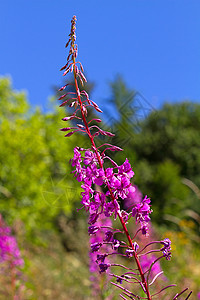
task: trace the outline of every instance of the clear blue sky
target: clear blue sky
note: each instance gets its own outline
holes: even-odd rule
[[[33,104],[45,106],[47,99],[52,93],[52,85],[62,84],[62,73],[58,70],[66,62],[66,54],[65,45],[69,31],[71,17],[75,14],[78,20],[77,25],[77,40],[79,47],[79,57],[85,68],[88,79],[97,83],[93,98],[96,102],[101,101],[101,106],[109,94],[108,82],[114,79],[117,73],[121,74],[127,82],[128,86],[141,92],[152,105],[157,108],[166,100],[171,102],[189,99],[200,103],[200,0],[128,0],[124,1],[114,0],[29,0],[0,0],[0,75],[11,75],[14,88],[19,90],[23,89],[27,90],[29,101]]]

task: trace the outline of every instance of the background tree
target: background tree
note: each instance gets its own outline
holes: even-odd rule
[[[199,137],[200,123],[200,105],[190,102],[185,102],[173,104],[166,104],[160,109],[156,111],[150,107],[147,101],[139,94],[139,102],[137,92],[129,89],[126,85],[122,78],[118,77],[115,81],[111,83],[112,100],[111,100],[114,110],[117,110],[116,117],[112,122],[111,126],[114,133],[117,133],[117,137],[121,142],[125,141],[124,153],[120,153],[121,163],[126,157],[130,157],[130,162],[134,166],[135,174],[135,182],[143,192],[151,197],[154,208],[153,220],[159,223],[168,220],[175,220],[169,216],[184,217],[188,208],[192,208],[195,212],[200,213],[200,208],[197,199],[183,182],[183,178],[187,178],[200,187],[200,141]],[[123,133],[119,129],[124,128]],[[121,132],[121,137],[117,132]],[[111,143],[115,141],[110,140]],[[149,113],[145,113],[149,110]]]
[[[54,219],[60,212],[70,213],[74,202],[78,200],[79,191],[77,186],[70,174],[71,168],[67,158],[71,158],[77,137],[70,140],[70,144],[63,136],[63,132],[58,132],[62,125],[63,112],[52,107],[51,112],[43,113],[38,109],[31,112],[26,97],[25,93],[14,91],[8,78],[2,78],[0,81],[0,130],[1,137],[0,142],[0,162],[1,166],[0,173],[0,209],[7,222],[10,224],[15,220],[21,220],[25,226],[25,231],[29,234],[37,229],[44,231],[54,227]]]

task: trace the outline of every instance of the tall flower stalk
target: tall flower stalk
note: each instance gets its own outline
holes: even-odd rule
[[[136,241],[139,234],[143,235],[144,237],[148,235],[148,223],[152,212],[151,205],[151,200],[146,196],[141,201],[137,203],[128,211],[121,209],[119,203],[121,202],[123,208],[123,201],[136,191],[135,187],[131,184],[131,178],[135,175],[127,158],[121,166],[120,166],[108,156],[107,152],[112,151],[122,151],[122,149],[114,145],[105,143],[98,147],[95,145],[95,137],[100,135],[105,136],[113,136],[112,133],[102,130],[98,125],[102,119],[88,119],[88,108],[92,108],[101,113],[102,112],[98,105],[90,99],[88,93],[84,90],[80,90],[79,83],[83,86],[86,81],[82,65],[77,59],[78,49],[76,42],[76,17],[74,16],[71,22],[71,30],[66,47],[70,47],[66,64],[60,69],[64,71],[64,76],[68,73],[73,73],[75,92],[68,92],[62,95],[59,100],[63,101],[60,106],[65,106],[74,107],[74,112],[69,116],[64,117],[62,121],[77,121],[75,127],[65,127],[60,130],[66,132],[65,137],[69,137],[76,132],[86,134],[89,138],[91,146],[88,150],[77,146],[74,150],[74,156],[71,160],[72,165],[75,169],[73,173],[77,180],[82,183],[81,203],[83,207],[89,214],[89,226],[88,231],[90,235],[95,237],[98,231],[103,231],[102,239],[97,241],[92,240],[91,247],[91,253],[98,253],[96,261],[100,273],[107,272],[113,268],[117,267],[123,271],[120,275],[109,273],[117,282],[110,282],[121,290],[120,298],[125,299],[152,299],[174,285],[169,285],[152,294],[151,287],[155,281],[159,277],[161,272],[155,275],[153,279],[151,273],[155,264],[162,258],[171,259],[171,242],[167,238],[161,241],[153,241],[147,244],[141,249]],[[113,256],[117,257],[119,255],[124,256],[135,261],[135,267],[131,268],[115,263],[111,263],[107,258]],[[121,226],[119,230],[111,226],[100,226],[98,220],[102,217],[119,219]],[[139,295],[127,288],[123,287],[123,283],[137,285],[141,287],[141,294]],[[144,271],[141,263],[143,255],[153,257],[149,267]],[[127,227],[128,222],[133,219],[138,227],[135,233],[132,237]],[[116,233],[119,233],[126,238],[122,240],[116,239]],[[176,295],[173,299],[178,299],[187,289]],[[104,167],[105,160],[110,162],[110,167]],[[67,84],[58,90],[63,92],[67,86]],[[94,188],[95,185],[100,186],[103,191]],[[102,251],[107,245],[105,253]],[[191,293],[185,298],[188,299]]]

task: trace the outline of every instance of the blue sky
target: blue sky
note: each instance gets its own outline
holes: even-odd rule
[[[112,0],[73,0],[1,0],[0,5],[0,75],[10,75],[15,89],[27,91],[29,101],[33,104],[45,107],[48,98],[52,93],[52,86],[62,84],[62,74],[59,70],[66,60],[66,52],[65,45],[70,28],[71,17],[75,14],[77,18],[77,41],[79,48],[79,58],[83,64],[88,78],[96,83],[96,87],[92,99],[99,103],[103,106],[108,98],[110,92],[108,84],[118,74],[122,75],[130,88],[138,90],[156,109],[165,101],[173,102],[188,99],[200,103],[200,0],[128,0],[124,1]]]

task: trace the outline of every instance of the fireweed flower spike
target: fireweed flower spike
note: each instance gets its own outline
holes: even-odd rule
[[[155,295],[163,294],[169,288],[175,285],[170,285],[160,288],[157,292],[151,291],[152,286],[161,272],[158,267],[158,274],[154,274],[153,280],[151,272],[155,271],[154,263],[164,257],[169,260],[171,256],[171,243],[169,239],[159,242],[152,242],[141,249],[135,240],[136,235],[140,234],[144,236],[148,235],[148,225],[152,211],[151,206],[151,200],[146,196],[141,201],[137,201],[131,208],[125,211],[120,208],[119,201],[121,202],[123,208],[123,202],[136,192],[135,187],[130,183],[134,173],[128,159],[120,166],[107,155],[107,150],[116,151],[123,150],[114,145],[106,144],[97,147],[95,143],[95,137],[100,135],[107,136],[113,136],[112,133],[103,130],[93,122],[99,124],[101,119],[96,119],[88,120],[87,114],[88,108],[92,108],[101,113],[103,112],[94,101],[90,99],[86,91],[80,91],[79,82],[83,87],[86,80],[81,62],[77,62],[78,51],[78,47],[76,43],[76,17],[74,16],[71,22],[71,29],[66,47],[70,46],[66,64],[61,69],[64,76],[69,73],[73,73],[74,80],[75,92],[67,93],[63,94],[58,100],[64,101],[59,106],[67,106],[74,108],[74,112],[69,116],[63,117],[63,121],[77,120],[76,126],[63,128],[60,130],[69,132],[64,137],[68,137],[77,132],[86,134],[89,138],[91,143],[91,148],[85,149],[79,147],[75,147],[73,157],[70,162],[74,168],[73,174],[76,179],[82,183],[81,203],[83,208],[89,213],[89,227],[88,231],[91,236],[91,248],[90,253],[91,257],[96,257],[96,262],[100,273],[108,272],[112,268],[118,268],[122,271],[121,275],[110,273],[113,278],[117,278],[117,283],[111,282],[121,290],[120,298],[124,299],[153,299]],[[135,261],[133,269],[113,262],[113,256],[116,258],[119,254]],[[112,228],[111,226],[102,226],[99,221],[102,219],[109,218],[119,219],[121,226],[120,230]],[[153,258],[149,268],[144,271],[142,266],[141,259],[142,255],[149,255],[150,252]],[[131,237],[126,225],[131,219],[135,220],[137,233]],[[123,286],[124,282],[134,284],[141,287],[141,296],[131,288],[133,292]],[[124,234],[125,240],[118,240],[114,235],[119,231]],[[105,159],[110,161],[110,166],[105,169],[104,164]],[[152,246],[160,245],[160,249],[149,249],[150,244]],[[180,293],[175,295],[175,300],[187,290],[185,289]],[[96,238],[99,230],[101,233],[101,238]],[[60,88],[63,92],[67,85]],[[103,189],[95,189],[95,185]],[[152,279],[150,284],[148,282],[149,277]],[[154,255],[161,253],[159,257]],[[190,294],[185,298],[189,299]],[[108,261],[108,256],[112,259]]]

